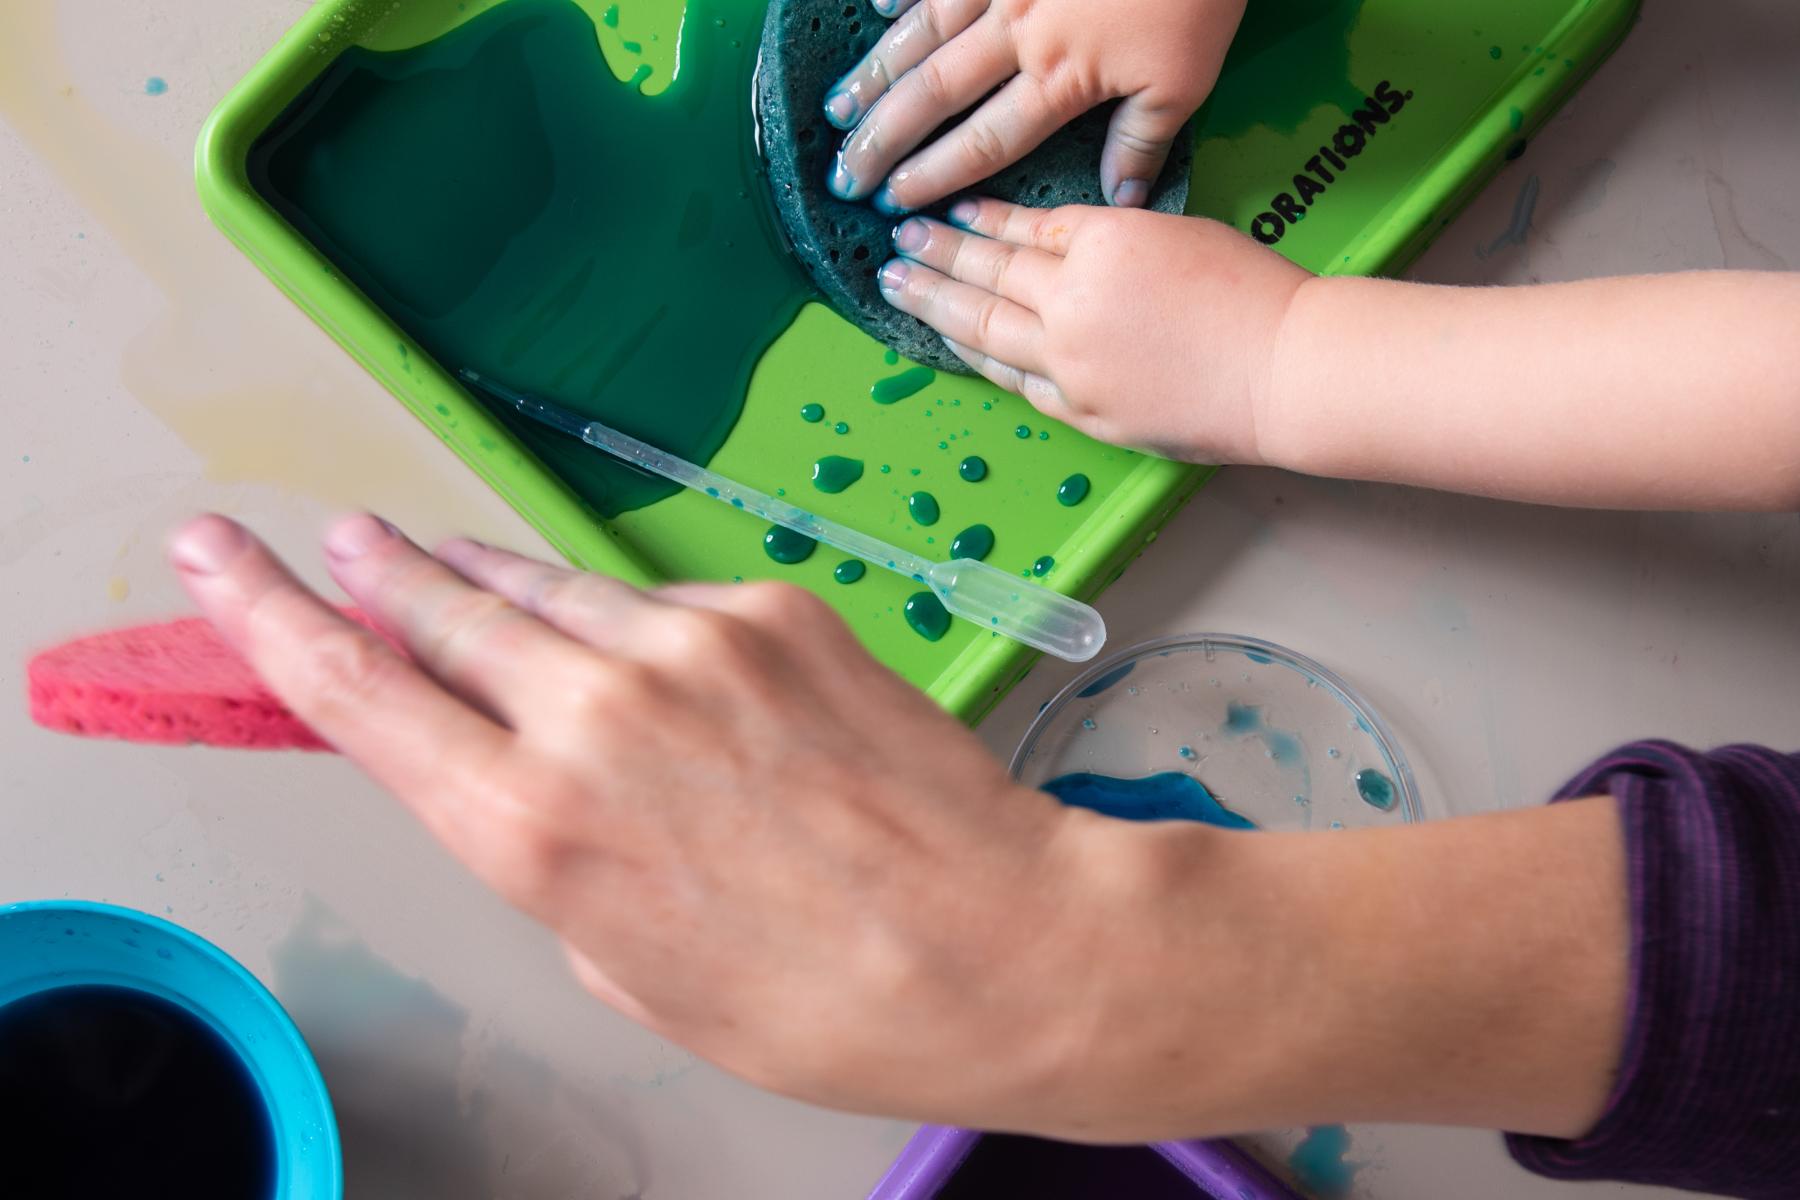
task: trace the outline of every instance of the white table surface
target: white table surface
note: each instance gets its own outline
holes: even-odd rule
[[[549,937],[476,884],[384,795],[337,759],[138,748],[51,736],[29,726],[21,703],[25,655],[70,633],[185,609],[159,548],[174,521],[204,507],[232,512],[299,557],[330,510],[372,506],[427,539],[457,531],[532,550],[536,537],[204,222],[189,182],[194,135],[210,106],[306,8],[300,0],[0,0],[0,324],[6,420],[0,432],[0,696],[0,867],[0,898],[98,897],[170,916],[221,944],[270,984],[304,1029],[330,1080],[342,1123],[352,1197],[861,1197],[911,1132],[906,1124],[836,1115],[758,1093],[615,1017],[572,984]],[[1394,724],[1436,815],[1533,804],[1595,754],[1634,736],[1800,745],[1800,518],[1571,513],[1235,469],[1211,483],[1104,601],[1116,643],[1203,629],[1255,633],[1312,654],[1356,683]],[[1788,267],[1800,258],[1800,8],[1783,0],[1655,0],[1620,53],[1441,239],[1413,275],[1450,283],[1511,283],[1693,267]],[[1358,1196],[1483,1199],[1577,1195],[1514,1169],[1488,1132],[1357,1128]],[[1068,670],[1044,665],[983,726],[1003,754]],[[1542,187],[1526,243],[1483,254],[1510,225],[1517,196],[1534,175]]]

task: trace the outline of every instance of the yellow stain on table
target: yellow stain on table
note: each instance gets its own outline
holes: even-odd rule
[[[114,127],[71,82],[58,41],[55,4],[17,3],[0,7],[0,117],[102,226],[165,297],[167,308],[123,348],[120,375],[126,388],[197,453],[214,481],[274,483],[333,504],[405,513],[419,511],[419,497],[429,497],[433,517],[480,536],[502,537],[519,526],[450,453],[410,434],[411,419],[361,368],[317,331],[207,220],[194,191],[190,164]]]

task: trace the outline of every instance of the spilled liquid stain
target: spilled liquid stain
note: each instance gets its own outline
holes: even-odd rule
[[[1250,4],[1223,66],[1219,82],[1197,120],[1198,138],[1235,138],[1263,125],[1284,133],[1294,133],[1318,108],[1330,105],[1349,111],[1363,103],[1365,92],[1350,79],[1349,39],[1361,16],[1364,0],[1296,0],[1287,4]]]
[[[783,245],[755,156],[748,95],[754,63],[755,0],[690,0],[683,29],[681,70],[660,95],[645,96],[609,71],[592,18],[573,0],[508,0],[428,43],[398,52],[346,49],[257,144],[248,163],[253,185],[283,216],[443,366],[472,370],[556,402],[696,463],[708,462],[736,424],[756,361],[791,321],[810,290]],[[677,486],[605,458],[496,404],[492,411],[557,475],[604,517],[672,495]]]
[[[648,1192],[650,1160],[612,1100],[564,1077],[562,1069],[494,1033],[489,1015],[472,1013],[427,981],[384,959],[322,902],[309,897],[295,926],[270,948],[271,986],[303,1032],[330,1089],[340,1134],[348,1195],[429,1196],[437,1200],[482,1200],[499,1195],[623,1196]],[[658,1064],[651,1079],[620,1073],[607,1081],[614,1086],[651,1087],[686,1072],[694,1061],[686,1054]]]
[[[521,524],[468,482],[465,467],[416,429],[416,424],[357,364],[326,339],[209,224],[193,192],[192,159],[135,137],[115,125],[75,82],[61,50],[55,4],[7,4],[0,23],[0,118],[162,295],[165,309],[122,347],[119,379],[131,396],[169,427],[203,462],[207,475],[217,483],[255,482],[278,485],[335,505],[368,507],[399,514],[423,511],[418,498],[432,496],[431,511],[441,526],[499,540],[515,536]]]

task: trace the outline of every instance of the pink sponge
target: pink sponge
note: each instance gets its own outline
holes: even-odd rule
[[[262,683],[253,669],[204,619],[192,618],[107,632],[72,641],[36,655],[27,666],[31,718],[43,727],[67,733],[147,743],[180,744],[196,743],[225,747],[324,750],[332,748],[290,712]],[[345,614],[367,624],[360,611]]]

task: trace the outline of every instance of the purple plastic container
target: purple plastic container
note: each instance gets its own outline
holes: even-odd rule
[[[1300,1200],[1299,1196],[1242,1151],[1225,1141],[1177,1141],[1138,1146],[1090,1146],[927,1125],[915,1135],[869,1195],[868,1200],[991,1200],[998,1197],[1028,1196],[1035,1200],[1100,1200],[1104,1197],[1130,1196],[1133,1200]]]

